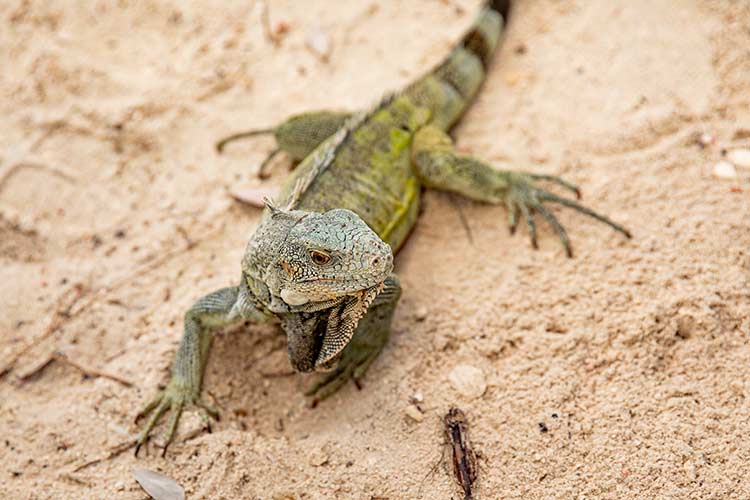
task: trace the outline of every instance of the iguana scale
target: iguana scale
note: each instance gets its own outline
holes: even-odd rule
[[[453,192],[473,200],[508,207],[510,230],[514,231],[521,215],[529,230],[533,247],[537,247],[534,214],[538,213],[555,229],[570,257],[572,252],[566,231],[543,203],[558,203],[596,218],[629,237],[629,233],[621,226],[571,200],[537,187],[538,180],[550,181],[579,194],[576,187],[557,177],[499,170],[474,158],[458,155],[447,132],[457,122],[479,90],[508,15],[508,1],[485,2],[476,21],[443,62],[403,90],[384,99],[363,113],[311,112],[295,116],[273,129],[279,149],[302,162],[285,183],[279,199],[268,202],[261,224],[250,239],[242,262],[240,285],[216,291],[198,300],[185,314],[184,335],[172,366],[172,377],[166,388],[138,415],[152,413],[139,438],[136,453],[162,415],[169,410],[172,414],[166,430],[164,451],[174,435],[182,410],[196,406],[204,409],[203,419],[218,413],[201,398],[201,382],[214,330],[242,321],[258,322],[278,319],[287,336],[290,364],[299,371],[329,370],[307,394],[323,399],[352,379],[359,380],[387,342],[392,315],[400,295],[400,284],[393,270],[393,251],[400,249],[418,218],[422,188],[426,187]]]

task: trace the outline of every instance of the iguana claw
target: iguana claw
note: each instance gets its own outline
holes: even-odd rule
[[[505,198],[505,202],[509,212],[509,226],[512,235],[516,230],[518,219],[518,211],[522,214],[527,225],[532,245],[535,249],[538,248],[536,236],[536,226],[533,217],[534,213],[539,213],[552,227],[558,235],[564,247],[568,258],[573,256],[572,248],[566,231],[554,215],[544,206],[544,202],[557,203],[589,216],[606,224],[630,239],[631,235],[627,229],[608,218],[581,205],[575,201],[565,198],[535,186],[533,181],[540,180],[547,180],[562,186],[571,191],[580,199],[580,191],[576,186],[556,176],[508,172],[508,190]]]
[[[185,407],[196,406],[205,410],[199,414],[210,433],[210,417],[219,420],[219,411],[204,401],[190,388],[177,382],[173,379],[168,386],[164,389],[136,415],[136,422],[147,415],[152,414],[136,442],[135,453],[136,457],[141,447],[149,440],[150,434],[163,414],[169,409],[172,413],[168,427],[163,436],[164,443],[162,453],[162,457],[166,454],[167,449],[173,438],[181,415]]]

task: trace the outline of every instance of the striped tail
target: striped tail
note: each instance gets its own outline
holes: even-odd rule
[[[433,112],[433,123],[446,129],[453,125],[468,107],[485,79],[487,69],[497,46],[509,13],[509,0],[495,0],[484,3],[478,16],[474,23],[446,58],[426,76],[407,89],[406,93],[411,95],[419,104],[429,107]]]

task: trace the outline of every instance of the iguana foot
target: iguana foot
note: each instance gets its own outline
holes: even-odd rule
[[[547,180],[562,186],[571,191],[580,199],[580,192],[576,186],[558,177],[554,176],[512,172],[507,172],[508,178],[507,194],[505,196],[505,201],[509,214],[509,225],[511,234],[515,233],[518,222],[519,211],[524,218],[529,232],[533,248],[538,248],[536,233],[536,227],[533,216],[537,212],[549,223],[559,236],[568,257],[572,257],[573,253],[567,232],[554,215],[544,206],[545,202],[557,203],[589,216],[606,224],[630,239],[631,235],[627,229],[608,218],[581,205],[575,201],[565,198],[535,186],[535,180]]]
[[[158,396],[146,405],[136,416],[136,422],[151,413],[151,415],[137,441],[135,451],[136,457],[142,445],[148,441],[151,432],[163,414],[168,410],[172,412],[168,427],[163,436],[164,443],[162,453],[162,457],[166,454],[167,449],[174,436],[182,411],[196,405],[204,410],[199,414],[210,433],[210,417],[219,420],[219,413],[215,408],[203,401],[195,391],[183,383],[179,383],[172,379],[166,388],[161,391]]]
[[[328,111],[315,111],[298,114],[290,117],[283,122],[272,128],[251,130],[233,134],[217,142],[215,146],[219,155],[223,152],[228,143],[238,140],[260,135],[274,135],[277,146],[263,161],[258,169],[258,176],[265,179],[268,175],[267,168],[272,159],[279,153],[283,151],[294,161],[300,161],[306,157],[319,145],[339,129],[351,115],[351,113]]]

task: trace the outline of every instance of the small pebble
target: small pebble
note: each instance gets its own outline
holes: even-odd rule
[[[326,62],[330,56],[331,48],[330,40],[328,34],[319,27],[314,27],[307,30],[305,38],[305,42],[308,48],[315,54],[316,54],[321,61]]]
[[[457,392],[469,399],[475,399],[481,397],[486,390],[487,385],[484,374],[481,369],[471,365],[461,364],[455,367],[448,376],[450,383]]]
[[[407,417],[416,422],[422,422],[424,418],[424,414],[416,407],[413,405],[407,405],[405,412]]]
[[[713,136],[707,133],[703,133],[698,136],[698,143],[703,147],[709,146],[710,145],[714,143],[715,139]]]
[[[737,380],[734,380],[736,381],[732,381],[729,385],[729,388],[734,392],[736,396],[744,396],[745,392],[745,388],[744,383]]]
[[[314,466],[321,466],[328,462],[329,458],[328,454],[322,449],[318,449],[311,452],[309,458],[309,463]]]
[[[737,173],[735,168],[733,164],[727,161],[720,161],[715,164],[713,168],[712,173],[715,177],[723,179],[733,179],[737,177]]]
[[[735,149],[728,152],[727,157],[732,163],[738,167],[745,168],[750,168],[750,149]]]
[[[421,306],[416,309],[415,313],[415,317],[416,321],[420,322],[425,320],[427,317],[429,313],[427,308],[423,306]]]

